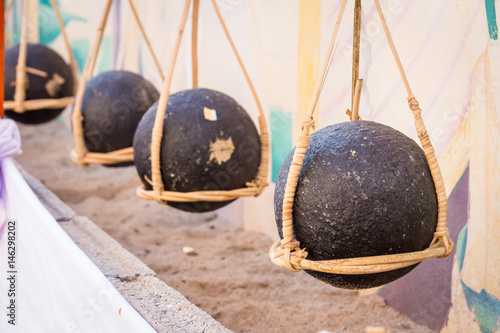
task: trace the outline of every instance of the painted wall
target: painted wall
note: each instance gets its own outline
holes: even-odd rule
[[[500,0],[418,0],[380,0],[413,90],[423,109],[423,116],[441,164],[450,202],[450,229],[454,230],[457,250],[446,265],[438,260],[430,260],[401,280],[386,287],[382,293],[394,307],[420,322],[447,332],[468,331],[499,332],[500,302],[500,167],[500,106],[500,46],[497,22]],[[266,110],[272,136],[272,166],[269,179],[274,179],[284,158],[295,142],[297,131],[322,62],[341,2],[337,0],[216,0]],[[412,116],[407,106],[405,91],[388,46],[372,1],[364,1],[360,75],[364,80],[360,111],[363,118],[387,124],[416,139]],[[210,1],[202,0],[200,8],[200,85],[222,91],[236,99],[256,121],[257,112],[253,99],[220,27]],[[130,13],[127,1],[115,1],[105,33],[97,71],[123,68],[140,73],[160,88],[161,80]],[[349,1],[339,33],[337,51],[320,101],[317,119],[318,127],[349,120],[344,111],[350,107],[352,18],[353,1]],[[142,20],[164,69],[169,60],[184,1],[136,0]],[[85,60],[104,5],[102,0],[59,0],[72,44],[81,68]],[[277,235],[273,217],[273,184],[258,198],[240,199],[218,212],[241,227],[266,233],[274,239]],[[38,4],[39,15],[33,17],[41,42],[48,43],[65,57],[63,44],[48,1],[40,0]],[[172,84],[172,92],[191,88],[190,48],[190,20],[188,23]],[[16,1],[8,22],[13,42],[18,38],[21,1]],[[421,287],[443,292],[437,302],[430,291],[427,298],[410,298],[422,294]],[[427,309],[418,319],[416,308]],[[440,269],[438,277],[429,274]],[[435,309],[427,310],[434,300]]]
[[[495,17],[495,2],[485,0],[490,39],[483,53],[479,56],[472,73],[471,82],[471,102],[459,129],[455,134],[453,143],[456,147],[451,156],[444,155],[449,161],[460,160],[469,160],[469,200],[468,221],[459,234],[457,244],[456,259],[452,274],[452,297],[453,305],[449,316],[449,320],[444,332],[455,332],[459,328],[468,327],[470,332],[493,332],[500,331],[500,243],[498,238],[500,230],[500,114],[500,94],[497,87],[500,86],[500,45]]]

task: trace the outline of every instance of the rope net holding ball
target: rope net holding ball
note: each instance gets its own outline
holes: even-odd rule
[[[84,118],[82,114],[82,105],[86,87],[87,79],[91,77],[94,71],[101,43],[113,0],[108,0],[104,8],[104,12],[99,25],[81,77],[79,86],[75,96],[75,101],[71,120],[73,128],[73,135],[75,144],[75,148],[71,151],[70,156],[73,162],[83,168],[87,167],[90,164],[102,164],[111,165],[133,161],[133,148],[129,147],[105,153],[95,152],[90,152],[85,143],[83,124]],[[135,6],[133,0],[129,0],[130,7],[136,22],[147,46],[151,54],[156,67],[161,78],[164,79],[160,64],[142,24]]]
[[[236,48],[215,0],[211,1],[216,12],[218,19],[242,71],[256,103],[259,114],[258,120],[260,132],[261,151],[260,156],[260,162],[257,173],[253,181],[245,183],[246,187],[230,190],[212,190],[185,192],[165,191],[161,173],[160,151],[163,134],[163,122],[166,112],[172,78],[184,30],[188,17],[191,4],[191,0],[186,0],[178,32],[169,66],[160,97],[152,131],[151,150],[151,181],[152,191],[140,186],[135,193],[141,198],[148,200],[154,200],[161,204],[165,204],[169,201],[178,202],[190,202],[207,201],[216,202],[232,200],[242,197],[259,196],[268,184],[267,179],[269,163],[269,135],[263,109],[249,75]],[[198,87],[197,75],[198,70],[196,48],[192,48],[193,86]],[[198,0],[193,1],[193,20],[198,17]],[[196,41],[197,22],[193,21],[193,29],[192,44]]]
[[[454,247],[447,228],[447,204],[444,183],[434,150],[421,115],[421,109],[412,92],[387,25],[378,0],[374,0],[379,15],[392,52],[408,94],[408,105],[414,116],[416,129],[435,185],[438,206],[437,223],[433,238],[428,248],[423,251],[386,255],[330,260],[319,260],[315,261],[307,259],[307,250],[300,247],[300,242],[295,239],[293,232],[293,210],[295,194],[305,155],[309,146],[309,132],[314,123],[313,115],[334,54],[335,40],[347,1],[343,0],[327,52],[327,57],[322,69],[305,121],[303,122],[286,183],[283,202],[282,225],[283,238],[275,242],[270,249],[269,256],[272,262],[291,271],[299,271],[303,269],[327,273],[351,275],[381,273],[415,265],[426,259],[435,258],[445,258],[453,252]],[[353,94],[352,105],[353,111],[347,110],[352,120],[358,120],[357,109],[359,102],[359,93],[361,85],[353,73]],[[357,65],[353,60],[353,66]]]
[[[11,110],[17,113],[22,114],[28,111],[48,109],[54,109],[63,108],[71,104],[75,98],[71,96],[59,98],[41,99],[26,100],[26,91],[28,84],[28,73],[39,76],[46,77],[48,73],[33,68],[27,67],[28,37],[29,9],[29,1],[25,1],[23,7],[20,39],[18,61],[16,67],[16,74],[14,100],[4,100],[3,105],[5,110]],[[56,16],[63,40],[69,56],[71,71],[76,83],[78,77],[78,68],[65,28],[64,23],[57,4],[56,0],[49,0]],[[8,3],[4,16],[6,18],[13,4],[13,0]],[[76,93],[78,87],[75,82],[73,92]],[[6,35],[6,42],[8,46],[10,42]]]

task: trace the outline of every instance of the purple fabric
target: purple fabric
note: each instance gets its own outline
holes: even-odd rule
[[[7,217],[6,211],[6,207],[5,203],[7,199],[6,196],[5,185],[2,164],[3,159],[18,155],[22,152],[21,149],[21,139],[19,131],[16,124],[13,120],[7,119],[0,119],[0,236],[5,222]]]
[[[13,120],[7,119],[0,119],[0,160],[9,157],[15,156],[21,154],[21,140],[19,131],[16,124]]]

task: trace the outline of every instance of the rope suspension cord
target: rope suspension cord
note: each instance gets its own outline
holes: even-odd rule
[[[72,51],[70,42],[66,32],[66,30],[61,28],[61,32],[66,46],[68,50],[70,60],[70,64],[72,71],[75,83],[74,86],[74,92],[75,94],[78,89],[78,66],[75,59],[74,55]],[[64,27],[64,22],[60,13],[56,0],[50,0],[50,2],[53,8],[57,18],[60,27]]]
[[[421,110],[418,102],[413,94],[403,67],[382,11],[379,0],[374,0],[379,15],[389,44],[408,94],[408,101],[409,107],[413,112],[415,122],[415,126],[430,168],[431,174],[435,185],[438,202],[438,218],[437,227],[431,245],[435,244],[438,240],[442,240],[446,249],[445,256],[451,255],[453,248],[453,244],[448,234],[448,230],[446,225],[447,221],[447,201],[444,183],[438,162],[434,153],[434,149],[431,142],[421,115]]]
[[[274,247],[280,243],[283,250],[278,258],[282,258],[286,268],[292,271],[300,271],[302,268],[296,264],[292,265],[291,258],[291,252],[294,251],[294,258],[306,259],[307,251],[300,249],[300,243],[293,237],[293,222],[292,220],[294,199],[299,176],[307,149],[309,145],[309,136],[310,128],[314,126],[313,116],[322,89],[333,58],[335,42],[347,1],[343,0],[327,52],[327,56],[320,75],[320,80],[318,80],[306,118],[301,127],[301,131],[287,178],[284,197],[282,219],[283,239],[275,243]],[[275,263],[275,259],[274,250],[271,259]]]
[[[306,269],[335,274],[369,274],[389,271],[413,265],[429,258],[444,258],[452,253],[454,245],[448,235],[448,230],[446,226],[446,196],[444,192],[444,185],[435,155],[420,114],[421,110],[411,91],[409,84],[398,56],[378,0],[374,0],[397,64],[409,95],[409,105],[414,114],[416,127],[434,180],[438,199],[438,221],[433,240],[427,249],[415,252],[389,255],[344,259],[316,261],[307,260],[308,251],[300,248],[300,242],[293,237],[293,204],[298,180],[309,143],[309,131],[314,124],[313,115],[327,74],[329,70],[334,52],[335,40],[347,0],[343,0],[327,53],[327,57],[315,90],[306,119],[303,123],[287,179],[283,203],[282,223],[283,239],[274,243],[269,252],[269,256],[272,262],[291,271]],[[355,81],[354,97],[360,87],[359,79]]]
[[[111,6],[113,0],[108,0],[105,6],[104,13],[100,23],[90,51],[89,56],[86,62],[79,87],[75,97],[75,103],[72,115],[72,122],[75,145],[75,149],[71,153],[71,160],[81,167],[85,167],[87,164],[85,160],[86,155],[89,153],[85,144],[83,136],[83,125],[82,127],[83,118],[81,111],[81,106],[85,90],[85,83],[94,66],[94,59],[98,51],[101,40],[104,32],[104,28],[108,17]]]
[[[174,53],[170,61],[167,74],[158,104],[158,106],[152,133],[151,153],[152,175],[152,182],[154,199],[159,203],[163,203],[161,196],[161,192],[163,191],[163,182],[161,177],[160,162],[161,139],[163,134],[163,121],[169,94],[170,96],[170,87],[177,57],[178,52],[182,38],[182,36],[188,17],[190,4],[191,0],[186,0],[180,25],[174,48]]]
[[[91,77],[93,75],[98,53],[103,36],[109,14],[113,0],[108,0],[105,6],[103,16],[101,19],[96,35],[93,42],[91,50],[88,57],[87,62],[85,67],[87,67],[87,63],[90,66],[87,71],[84,68],[84,73],[82,79],[82,82],[85,82],[87,77]],[[83,78],[85,76],[85,81]]]
[[[85,144],[83,129],[83,117],[81,111],[87,80],[93,75],[101,43],[113,0],[108,0],[104,8],[104,12],[97,30],[81,79],[75,98],[75,102],[72,117],[73,134],[74,138],[75,146],[70,155],[73,162],[83,168],[87,167],[90,164],[116,164],[126,162],[133,161],[133,147],[129,147],[122,149],[106,153],[89,152]],[[132,0],[129,0],[130,7],[136,21],[157,68],[159,75],[164,79],[160,64],[156,56],[139,17],[137,10]]]
[[[30,68],[26,66],[28,38],[29,0],[26,0],[23,6],[23,11],[18,61],[16,69],[16,76],[14,101],[3,101],[4,109],[8,110],[12,110],[18,113],[23,113],[31,110],[48,109],[52,109],[64,107],[72,103],[74,99],[73,97],[67,97],[56,99],[41,99],[26,101],[26,92],[25,92],[27,77],[27,73],[31,73],[36,75],[40,75],[38,70]],[[52,6],[55,13],[68,54],[70,60],[70,64],[75,82],[77,82],[78,74],[78,68],[65,28],[58,6],[55,0],[50,0]],[[12,6],[13,0],[7,4],[7,9],[4,15],[4,19]],[[77,84],[75,84],[74,93],[77,89]]]
[[[192,63],[192,87],[197,89],[198,85],[198,33],[199,11],[199,4],[200,0],[193,0],[192,19],[192,37],[191,41]]]
[[[248,85],[251,91],[257,106],[259,113],[259,118],[258,116],[261,141],[261,161],[256,178],[255,183],[249,183],[246,185],[257,189],[257,193],[255,195],[261,194],[260,187],[267,187],[267,178],[269,159],[269,137],[264,111],[252,82],[232,39],[230,35],[227,27],[216,2],[216,0],[212,0],[212,3],[228,40],[242,70]]]
[[[359,106],[361,93],[362,83],[362,79],[359,79],[360,44],[361,24],[361,0],[355,0],[354,15],[353,42],[353,49],[352,72],[352,81],[351,104],[351,109],[347,109],[346,113],[350,118],[351,121],[362,119],[359,115]]]
[[[161,66],[153,49],[149,39],[141,22],[139,16],[138,12],[133,1],[134,0],[129,0],[129,2],[132,12],[134,16],[145,41],[152,56],[158,71],[159,75],[161,76],[162,80],[164,80],[164,76],[162,71]]]
[[[354,15],[353,42],[353,52],[352,75],[351,112],[352,112],[350,116],[351,120],[358,120],[359,108],[359,99],[360,95],[361,85],[359,87],[359,93],[357,89],[359,74],[360,48],[361,19],[361,0],[355,0]],[[356,104],[358,107],[354,108]]]
[[[191,0],[186,0],[178,32],[166,77],[160,96],[152,134],[151,153],[152,178],[151,182],[153,190],[149,191],[141,187],[137,189],[136,193],[140,198],[148,200],[154,200],[161,204],[165,204],[167,201],[182,202],[211,201],[223,201],[232,200],[244,196],[258,196],[268,184],[267,178],[269,159],[269,136],[263,109],[254,87],[233,42],[222,16],[219,10],[215,0],[211,0],[222,27],[241,68],[250,89],[255,100],[259,113],[259,121],[261,145],[261,160],[256,177],[253,181],[246,184],[246,188],[224,191],[204,191],[186,192],[164,191],[164,184],[161,176],[160,161],[160,155],[161,141],[163,134],[163,122],[170,92],[170,87],[183,33],[185,28],[190,8]],[[193,10],[196,10],[194,3]]]
[[[25,92],[26,70],[27,46],[27,40],[29,5],[27,0],[24,4],[23,11],[21,30],[21,38],[20,42],[19,49],[18,63],[16,69],[16,76],[14,100],[15,104],[13,110],[20,113],[25,112],[22,104],[25,99]],[[3,107],[6,108],[5,102]]]

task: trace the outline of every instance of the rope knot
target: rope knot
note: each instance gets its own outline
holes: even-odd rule
[[[434,232],[434,237],[431,243],[431,246],[438,242],[438,241],[442,241],[443,244],[446,250],[446,252],[440,257],[438,258],[445,258],[452,254],[452,253],[454,249],[454,244],[450,236],[448,228],[446,228],[446,229]]]
[[[419,103],[416,99],[414,95],[409,95],[408,98],[408,102],[409,108],[413,111],[415,111],[420,110]]]
[[[74,150],[71,150],[70,157],[72,161],[80,167],[80,168],[85,169],[88,165],[85,161],[85,159],[86,153],[80,154],[76,149],[72,149]]]
[[[13,108],[13,112],[14,110],[15,112],[20,114],[24,114],[26,110],[24,107],[24,103],[22,101],[18,103],[16,102]]]
[[[283,248],[283,254],[284,267],[291,271],[299,271],[303,268],[300,267],[300,261],[306,258],[308,254],[305,249],[300,249],[300,242],[292,238],[285,238],[281,240],[281,244]],[[296,263],[292,264],[292,256],[295,262]]]
[[[154,200],[160,204],[166,204],[166,203],[161,197],[163,190],[163,188],[162,187],[153,185],[153,196]]]
[[[446,230],[440,231],[438,231],[434,232],[434,237],[438,238],[447,236],[448,232],[447,228]]]
[[[300,242],[293,238],[284,238],[281,240],[281,244],[283,248],[288,248],[291,250],[300,248]]]
[[[308,130],[312,127],[314,130],[315,128],[315,122],[313,118],[309,117],[307,117],[302,124],[301,129],[304,130]]]
[[[301,260],[306,258],[308,254],[307,250],[305,248],[303,249],[299,249],[294,251],[295,257],[299,260],[299,264]]]
[[[248,182],[245,184],[247,187],[255,190],[255,195],[253,196],[258,197],[262,193],[264,188],[268,185],[266,181],[260,177],[256,177],[256,179],[250,182]]]

